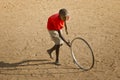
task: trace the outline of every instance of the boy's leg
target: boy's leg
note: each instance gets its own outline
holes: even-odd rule
[[[56,59],[55,64],[59,64],[59,53],[60,45],[56,45]]]
[[[47,50],[48,53],[51,59],[53,59],[52,54],[53,51],[56,50],[56,45],[54,45],[51,49]]]

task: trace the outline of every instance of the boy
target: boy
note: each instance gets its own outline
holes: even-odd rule
[[[56,57],[55,64],[58,65],[59,65],[59,50],[61,45],[62,47],[64,41],[69,47],[71,46],[69,42],[66,41],[62,35],[62,30],[65,25],[65,30],[67,35],[68,34],[66,22],[69,18],[68,11],[67,10],[63,8],[64,9],[60,9],[59,12],[59,13],[54,14],[48,18],[47,26],[48,32],[49,32],[51,37],[55,44],[51,49],[47,50],[48,53],[51,59],[53,59],[52,54],[52,53],[55,49],[56,53]]]

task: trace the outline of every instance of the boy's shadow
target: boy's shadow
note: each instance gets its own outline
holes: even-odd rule
[[[51,62],[47,62],[50,60],[42,59],[40,60],[25,60],[20,62],[14,63],[8,63],[1,61],[0,64],[0,68],[8,67],[12,67],[25,66],[29,66],[38,65],[49,64],[53,64]],[[31,63],[31,64],[30,65],[30,63]]]

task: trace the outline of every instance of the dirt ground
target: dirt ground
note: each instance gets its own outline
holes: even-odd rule
[[[120,0],[0,0],[0,80],[120,80]],[[79,36],[83,38],[88,41],[90,45],[91,45],[94,52],[95,60],[95,64],[93,69],[89,71],[84,72],[81,70],[77,69],[77,67],[73,64],[69,48],[65,45],[64,44],[61,48],[60,55],[60,60],[61,66],[57,66],[53,64],[54,60],[51,60],[46,52],[47,48],[48,49],[55,44],[51,41],[51,40],[47,30],[46,27],[47,20],[50,15],[57,12],[60,8],[64,8],[68,9],[70,16],[70,20],[67,22],[68,26],[69,35],[64,35],[65,38],[71,40],[76,37]]]

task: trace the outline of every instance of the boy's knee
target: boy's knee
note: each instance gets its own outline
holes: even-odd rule
[[[61,47],[63,44],[60,44]]]
[[[58,48],[62,45],[60,44],[55,46],[57,47],[55,48]]]

